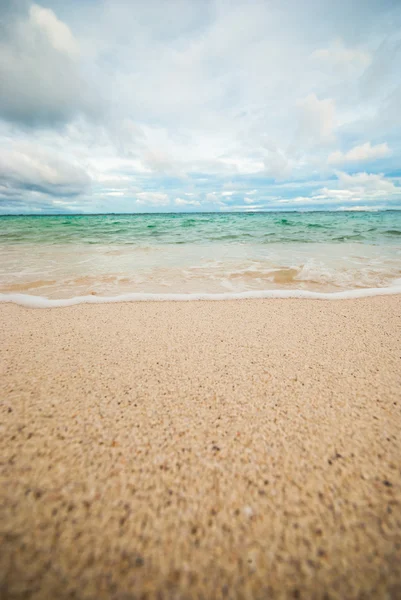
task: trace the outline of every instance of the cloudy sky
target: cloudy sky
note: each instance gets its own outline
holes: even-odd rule
[[[42,0],[42,4],[21,0],[0,0],[0,213],[196,211],[384,208],[401,208],[401,1],[397,0],[73,0]]]

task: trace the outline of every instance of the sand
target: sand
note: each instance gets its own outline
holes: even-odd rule
[[[320,598],[325,599],[401,598],[401,296],[336,301],[296,300],[262,300],[174,303],[132,303],[39,310],[0,305],[2,430],[1,443],[1,599],[27,599],[220,599]]]

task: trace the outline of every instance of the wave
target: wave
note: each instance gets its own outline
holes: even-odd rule
[[[341,242],[349,241],[349,240],[353,241],[358,240],[364,240],[366,239],[364,235],[358,233],[356,234],[347,234],[345,235],[332,238],[332,241]]]
[[[324,225],[317,223],[310,223],[306,225],[308,227],[306,228],[319,229],[328,229],[330,228],[325,225]]]
[[[289,226],[293,226],[298,224],[286,218],[282,218],[278,220],[275,222],[278,224]]]
[[[400,236],[401,236],[401,230],[393,229],[388,229],[383,232],[389,235]]]
[[[302,290],[271,290],[236,292],[214,293],[190,293],[184,294],[164,293],[128,293],[116,296],[105,297],[93,296],[79,296],[66,299],[51,299],[44,297],[16,293],[0,294],[0,303],[12,303],[31,308],[50,308],[65,307],[83,304],[96,304],[130,302],[147,301],[211,301],[257,299],[281,299],[298,298],[322,300],[340,300],[401,294],[401,283],[391,287],[354,289],[338,292],[317,292]]]

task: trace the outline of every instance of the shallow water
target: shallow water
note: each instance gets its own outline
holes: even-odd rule
[[[401,211],[384,211],[380,212],[336,212],[228,214],[190,214],[43,216],[0,217],[0,291],[3,295],[24,294],[54,298],[72,298],[78,296],[115,296],[123,294],[232,294],[266,291],[308,291],[328,293],[371,288],[388,288],[400,284],[401,274]]]

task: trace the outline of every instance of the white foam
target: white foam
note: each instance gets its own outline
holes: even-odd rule
[[[207,301],[238,300],[244,299],[293,298],[304,298],[326,300],[350,299],[401,294],[401,283],[399,279],[396,286],[381,288],[367,288],[328,293],[302,290],[272,290],[218,293],[196,293],[180,294],[168,293],[164,294],[150,293],[128,293],[116,296],[105,297],[97,296],[79,296],[66,299],[53,299],[25,294],[0,294],[0,303],[12,303],[31,308],[50,308],[65,307],[83,304],[95,304],[129,302],[148,301],[192,301],[196,300]]]

